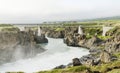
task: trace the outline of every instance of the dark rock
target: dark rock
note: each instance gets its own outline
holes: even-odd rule
[[[73,61],[73,66],[80,66],[81,64],[79,59],[77,58],[75,58],[71,61]]]
[[[94,59],[90,56],[84,56],[80,58],[80,62],[83,64],[81,65],[92,66],[94,65]]]
[[[92,48],[89,50],[90,54],[95,54],[93,55],[99,54],[103,51],[102,50],[97,48]]]
[[[61,65],[54,68],[55,69],[63,69],[67,67],[65,65]]]
[[[43,34],[40,36],[35,36],[35,38],[34,39],[37,44],[44,43],[48,43],[48,39],[44,37],[46,36]]]
[[[72,67],[73,65],[73,63],[69,63],[68,65],[67,63],[67,67]]]
[[[100,62],[99,58],[95,56],[89,54],[89,55],[84,56],[80,58],[80,61],[82,64],[83,65],[89,66],[98,65]]]

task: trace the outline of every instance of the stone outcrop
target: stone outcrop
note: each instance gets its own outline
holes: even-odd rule
[[[81,64],[80,60],[77,58],[75,58],[71,61],[73,61],[73,66],[80,66]]]
[[[37,44],[36,40],[34,40],[35,38],[35,34],[34,36],[33,31],[26,32],[22,31],[18,31],[20,32],[0,32],[0,64],[2,64],[6,62],[17,61],[15,60],[22,59],[32,57],[39,53],[41,53],[45,51],[43,48],[38,45]]]
[[[40,35],[42,36],[35,36],[35,38],[34,39],[37,44],[42,43],[48,43],[48,39],[44,37],[46,36],[43,34]]]
[[[104,41],[100,39],[96,36],[93,36],[93,37],[87,40],[85,44],[86,47],[89,48],[96,47],[100,45],[102,45],[100,44]]]
[[[110,53],[115,53],[120,52],[120,35],[116,36],[115,36],[112,38],[107,40],[105,44],[105,50],[106,50]],[[114,43],[113,44],[113,42],[114,42]]]
[[[47,36],[51,38],[64,38],[64,31],[57,31],[51,30],[47,32]]]
[[[105,49],[100,55],[100,60],[105,63],[111,62],[112,57],[110,53],[108,53]]]
[[[65,43],[69,46],[83,46],[83,45],[85,42],[85,37],[86,39],[85,35],[80,35],[76,33],[77,34],[68,34],[64,39],[64,43]]]
[[[67,67],[65,65],[61,65],[54,68],[55,69],[63,69]]]

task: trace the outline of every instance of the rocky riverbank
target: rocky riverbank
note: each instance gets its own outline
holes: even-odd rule
[[[43,43],[47,43],[48,41],[45,37],[44,35],[40,36],[35,35],[33,31],[30,30],[26,32],[27,31],[18,31],[20,30],[16,31],[8,32],[10,31],[5,32],[7,31],[3,32],[5,31],[0,32],[0,64],[2,64],[8,62],[17,61],[15,60],[23,59],[35,56],[36,54],[41,53],[45,51],[46,50],[39,45],[37,44]]]
[[[60,32],[60,31],[64,32],[64,36],[63,40],[64,38],[64,43],[68,45],[69,46],[74,46],[85,47],[89,49],[90,54],[82,57],[80,58],[74,58],[72,61],[72,63],[70,63],[67,65],[62,65],[55,67],[53,71],[49,71],[41,72],[39,73],[52,73],[54,70],[54,73],[79,73],[77,72],[84,73],[107,73],[115,69],[120,69],[119,61],[120,57],[119,51],[120,53],[120,46],[119,48],[120,42],[119,29],[120,28],[116,27],[115,28],[107,32],[106,36],[100,36],[101,33],[98,34],[94,33],[94,36],[92,31],[91,33],[92,35],[93,36],[85,34],[81,35],[77,33],[78,29],[76,28],[66,28],[63,30],[58,31]],[[97,31],[96,31],[95,32],[99,32]],[[61,70],[58,69],[63,69]],[[54,38],[53,36],[52,38]],[[57,38],[59,38],[58,36]],[[85,33],[85,30],[84,31]],[[100,69],[97,69],[98,68]]]

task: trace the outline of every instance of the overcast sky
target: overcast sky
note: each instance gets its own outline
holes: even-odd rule
[[[104,17],[115,16],[120,15],[120,0],[0,0],[0,23],[39,23],[43,21],[54,21],[71,20],[82,19],[95,18]]]

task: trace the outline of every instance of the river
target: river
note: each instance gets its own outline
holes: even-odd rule
[[[48,44],[41,44],[42,47],[46,49],[46,51],[32,58],[21,60],[15,61],[17,62],[7,63],[5,64],[0,66],[0,72],[16,71],[22,71],[30,73],[31,72],[35,72],[43,70],[49,70],[57,66],[65,64],[63,65],[67,65],[70,61],[71,63],[72,59],[77,57],[80,58],[81,56],[89,54],[89,51],[87,49],[79,47],[70,47],[63,43],[63,39],[56,39],[48,38],[49,42]]]

